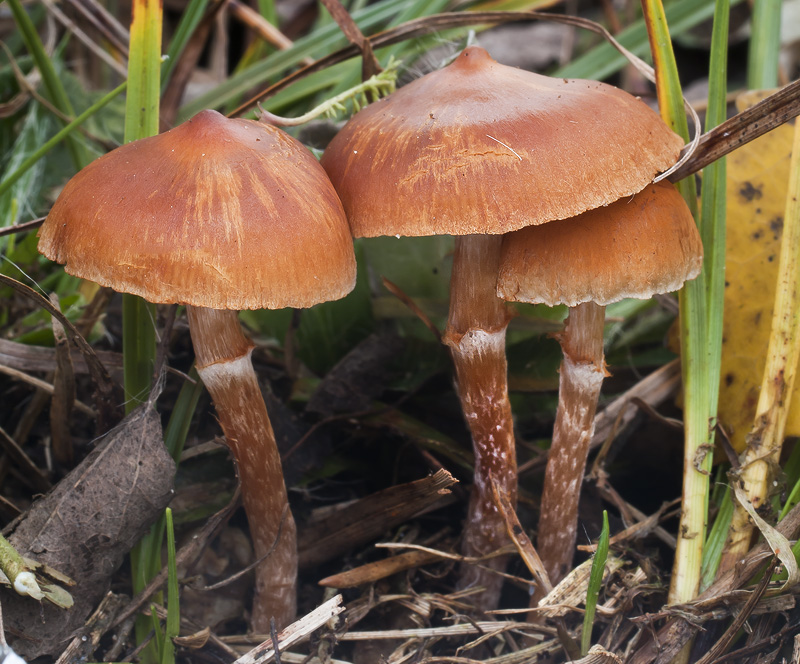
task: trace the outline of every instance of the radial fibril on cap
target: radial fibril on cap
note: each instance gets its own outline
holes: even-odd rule
[[[641,192],[605,207],[594,209],[573,218],[515,232],[504,238],[497,293],[505,300],[571,306],[590,301],[604,306],[627,297],[645,299],[653,295],[677,291],[684,282],[698,276],[702,266],[702,245],[691,213],[677,190],[670,182],[650,185]]]
[[[66,185],[40,232],[39,250],[54,261],[65,263],[67,272],[157,303],[179,303],[212,308],[241,309],[303,307],[345,296],[355,284],[355,260],[342,206],[330,182],[312,154],[299,142],[274,127],[250,120],[230,120],[213,111],[205,111],[167,133],[124,145],[87,166]]]
[[[341,198],[355,236],[503,233],[556,219],[564,219],[639,191],[658,173],[674,164],[683,143],[647,105],[624,91],[596,81],[551,78],[499,64],[482,49],[473,46],[464,51],[450,66],[422,77],[356,114],[333,140],[321,160]]]

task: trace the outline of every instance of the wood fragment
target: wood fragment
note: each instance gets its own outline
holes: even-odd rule
[[[100,641],[119,611],[127,600],[127,598],[112,592],[108,592],[92,615],[88,619],[85,626],[72,640],[56,662],[56,664],[68,664],[74,662],[91,660]]]
[[[303,641],[312,633],[321,627],[344,610],[341,595],[337,595],[321,605],[302,618],[289,625],[277,635],[278,648],[281,650]],[[234,662],[234,664],[263,664],[274,660],[276,652],[272,647],[273,639],[269,636],[264,642]]]
[[[54,385],[30,375],[25,372],[5,366],[0,363],[0,372],[28,384],[37,389],[43,390],[48,394],[53,395],[56,390]],[[88,405],[78,400],[75,400],[75,407],[86,415],[94,419],[97,415],[95,411]]]
[[[572,611],[576,611],[579,606],[584,603],[586,598],[591,570],[593,560],[589,559],[585,561],[572,570],[548,595],[541,599],[536,607],[531,607],[530,611],[538,615],[543,615],[549,617],[563,616]],[[603,579],[607,579],[623,565],[623,560],[614,556],[609,556],[605,567]]]
[[[69,468],[73,466],[73,448],[70,427],[74,407],[77,400],[76,396],[75,373],[72,365],[68,339],[63,326],[56,317],[52,317],[51,322],[55,342],[56,360],[56,368],[52,375],[53,385],[53,391],[50,406],[50,417],[51,445],[54,457],[61,464]],[[51,294],[50,298],[55,307],[60,307],[56,294]]]
[[[362,80],[365,81],[382,71],[380,64],[374,53],[370,40],[364,36],[360,29],[340,0],[320,0],[349,41],[359,49],[362,59]]]
[[[0,364],[14,369],[32,372],[46,372],[53,371],[56,366],[56,354],[55,349],[41,346],[34,346],[0,338]],[[123,367],[121,353],[98,350],[96,354],[100,362],[111,371],[121,372]],[[90,373],[82,353],[76,349],[71,349],[70,356],[75,374],[83,374]]]
[[[418,567],[441,560],[440,556],[428,552],[412,550],[381,560],[359,566],[353,569],[324,578],[317,583],[321,586],[339,588],[349,588],[374,582],[400,572]]]
[[[508,535],[537,583],[541,595],[549,594],[553,587],[547,572],[537,552],[518,519],[516,513],[507,498],[500,490],[496,483],[492,481],[492,486],[495,503],[505,522]]]
[[[578,660],[573,660],[567,664],[622,664],[623,660],[617,655],[607,650],[599,645],[594,645],[589,650],[586,656]]]
[[[394,486],[358,500],[341,509],[333,519],[328,512],[324,517],[308,521],[298,537],[298,548],[301,568],[307,568],[329,560],[353,548],[364,544],[411,518],[421,512],[448,501],[449,487],[458,481],[444,469],[429,477],[402,485]]]

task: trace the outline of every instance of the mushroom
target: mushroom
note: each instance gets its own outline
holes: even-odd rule
[[[185,303],[199,373],[212,397],[225,437],[236,463],[256,557],[268,556],[257,566],[252,628],[267,633],[272,616],[280,627],[295,616],[297,560],[295,526],[288,504],[277,445],[251,360],[254,344],[243,334],[236,312],[241,309],[304,307],[345,296],[355,284],[355,256],[341,203],[319,163],[303,145],[275,127],[247,119],[228,119],[209,109],[164,134],[129,143],[97,159],[68,182],[40,230],[39,251],[64,266],[69,273],[157,303]]]
[[[683,143],[648,106],[621,90],[595,81],[553,79],[496,63],[481,47],[466,48],[448,67],[424,76],[356,114],[332,141],[321,160],[341,198],[355,237],[387,235],[418,236],[448,234],[457,236],[451,284],[449,319],[443,341],[450,347],[455,367],[457,388],[475,450],[474,482],[462,547],[467,556],[484,556],[507,542],[505,524],[494,502],[491,481],[515,504],[517,480],[513,424],[508,398],[504,332],[511,316],[495,292],[502,234],[531,225],[569,217],[639,191],[676,160]],[[483,609],[497,605],[502,577],[471,565],[462,569],[461,586],[482,585],[487,590],[474,600]],[[486,564],[502,570],[504,560],[496,558]]]
[[[593,434],[595,409],[605,372],[603,338],[605,305],[627,298],[647,299],[656,294],[673,292],[701,272],[703,245],[693,218],[681,195],[669,182],[651,185],[632,197],[626,197],[606,207],[594,209],[573,218],[513,232],[504,237],[497,292],[504,300],[569,306],[569,314],[563,332],[557,336],[564,355],[560,370],[559,401],[542,496],[536,548],[553,584],[562,579],[571,565],[576,539],[579,495],[590,443]]]

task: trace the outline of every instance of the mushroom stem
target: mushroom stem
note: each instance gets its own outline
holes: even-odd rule
[[[579,495],[590,444],[594,429],[594,417],[604,374],[603,336],[605,308],[592,302],[586,302],[570,308],[564,330],[558,337],[564,356],[560,369],[559,398],[552,442],[547,463],[538,527],[537,550],[553,585],[557,584],[571,568],[577,532]]]
[[[187,306],[187,314],[196,357],[197,369],[214,402],[220,423],[238,470],[244,507],[247,515],[256,558],[266,557],[256,568],[256,581],[251,624],[251,628],[258,633],[270,633],[270,618],[274,618],[279,629],[294,620],[296,609],[296,587],[297,567],[296,528],[288,503],[278,448],[260,388],[251,362],[252,342],[243,335],[236,311],[218,310]]]
[[[504,520],[493,500],[492,481],[507,495],[512,505],[516,505],[517,485],[515,443],[507,383],[507,368],[505,352],[505,334],[510,316],[507,306],[495,293],[502,236],[469,235],[456,238],[450,293],[450,308],[447,326],[443,340],[450,348],[455,367],[457,390],[473,442],[475,461],[473,489],[470,500],[462,547],[463,553],[468,556],[482,556],[499,548],[508,541]],[[501,576],[473,565],[466,565],[461,570],[460,587],[484,586],[487,590],[474,598],[477,607],[484,609],[496,608],[503,580]],[[504,557],[488,560],[485,565],[501,571],[507,562]]]

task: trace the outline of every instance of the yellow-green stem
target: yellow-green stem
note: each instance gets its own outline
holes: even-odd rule
[[[668,601],[672,603],[687,601],[698,593],[703,544],[705,538],[708,494],[708,469],[711,461],[708,451],[711,438],[711,419],[709,391],[716,388],[716,377],[712,379],[708,374],[707,321],[705,312],[707,307],[706,274],[705,267],[699,278],[686,283],[679,296],[682,370],[685,399],[684,416],[685,440],[682,508],[677,541],[676,555]],[[665,121],[679,134],[688,140],[688,129],[677,70],[663,7],[661,0],[641,0],[655,64],[660,112]],[[696,220],[698,216],[694,180],[690,179],[677,184]]]

